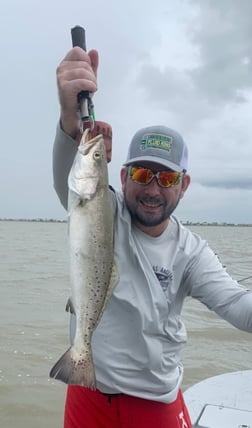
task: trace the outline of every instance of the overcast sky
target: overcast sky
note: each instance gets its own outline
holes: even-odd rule
[[[189,169],[192,179],[191,185],[176,212],[181,220],[219,222],[252,223],[252,24],[252,1],[246,0],[158,0],[154,2],[143,0],[95,0],[89,1],[81,0],[9,0],[1,3],[0,18],[0,48],[1,52],[0,87],[1,166],[0,171],[0,218],[44,218],[65,219],[66,215],[53,189],[51,161],[52,148],[59,111],[55,72],[57,66],[71,47],[70,29],[76,25],[85,26],[88,49],[96,48],[100,53],[99,89],[94,98],[96,118],[111,123],[113,130],[113,160],[109,167],[110,181],[114,187],[120,188],[119,173],[126,156],[128,144],[135,131],[146,125],[164,124],[176,130],[182,134],[189,148]]]

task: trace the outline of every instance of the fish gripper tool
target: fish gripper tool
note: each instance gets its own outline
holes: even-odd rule
[[[81,119],[80,128],[80,132],[83,133],[84,129],[84,123],[89,121],[90,125],[90,130],[92,131],[94,127],[95,116],[94,113],[94,106],[91,95],[89,91],[83,91],[79,92],[77,96],[78,101],[80,106],[80,121]],[[73,47],[77,46],[81,48],[86,52],[86,44],[85,29],[80,26],[76,26],[71,29],[72,43]]]

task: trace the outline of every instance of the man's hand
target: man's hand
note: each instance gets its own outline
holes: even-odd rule
[[[86,90],[92,92],[96,92],[97,88],[98,51],[92,50],[88,53],[79,47],[75,47],[70,50],[66,56],[57,68],[57,81],[61,111],[60,116],[61,126],[64,132],[65,132],[73,138],[76,138],[80,124],[80,120],[77,112],[79,108],[77,97],[78,93]]]

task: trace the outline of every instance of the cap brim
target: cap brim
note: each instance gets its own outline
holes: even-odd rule
[[[123,165],[126,166],[136,163],[146,162],[157,163],[168,168],[173,170],[177,172],[181,172],[183,171],[183,167],[179,166],[178,165],[171,162],[162,158],[153,156],[140,156],[142,157],[138,157],[127,160]]]

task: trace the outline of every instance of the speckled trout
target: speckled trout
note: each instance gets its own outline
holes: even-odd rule
[[[73,344],[58,361],[50,371],[50,377],[55,378],[69,384],[75,384],[85,386],[94,389],[96,384],[91,344],[93,332],[100,320],[106,305],[118,280],[118,276],[114,262],[113,227],[113,214],[110,193],[108,183],[108,175],[105,146],[101,134],[88,141],[90,131],[86,130],[83,135],[68,178],[69,193],[68,198],[70,261],[70,274],[72,294],[72,301],[76,318],[76,330]]]

